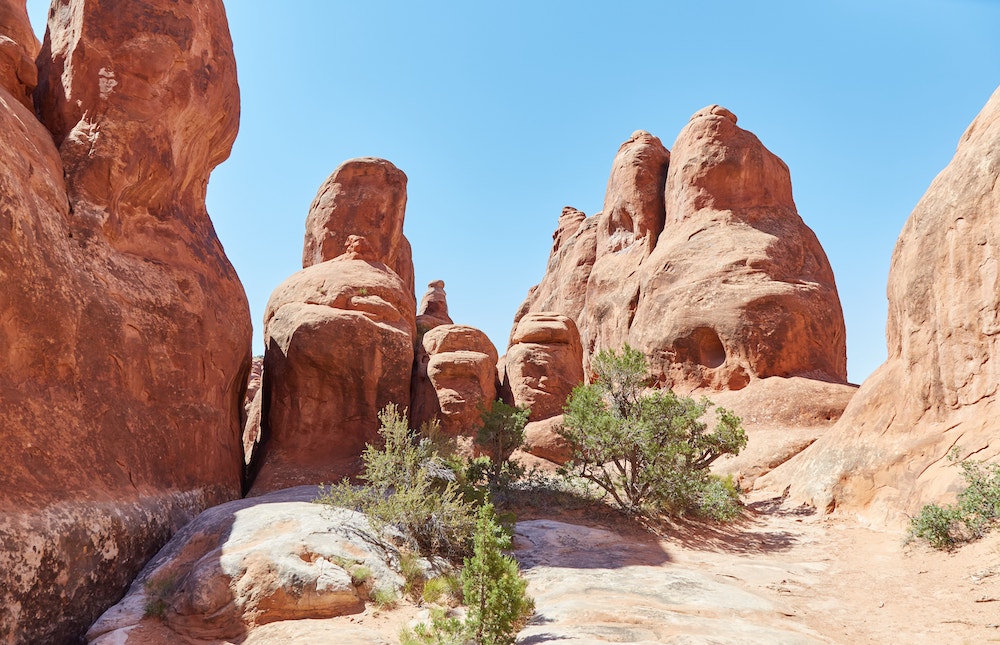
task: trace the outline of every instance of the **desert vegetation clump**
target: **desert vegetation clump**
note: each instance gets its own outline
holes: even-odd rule
[[[599,352],[592,361],[592,369],[596,377],[593,383],[576,387],[567,401],[561,433],[571,450],[571,459],[562,469],[563,475],[580,477],[594,484],[612,498],[616,506],[628,513],[643,515],[692,513],[723,521],[734,519],[740,512],[739,491],[730,479],[722,479],[710,474],[709,467],[721,456],[738,454],[748,440],[738,417],[724,408],[716,408],[717,421],[711,432],[702,418],[712,404],[706,397],[698,401],[677,395],[670,390],[647,390],[647,362],[642,353],[626,345],[621,352],[606,350]]]
[[[475,436],[475,444],[482,451],[482,455],[470,461],[467,468],[467,479],[473,485],[484,486],[493,498],[507,499],[514,484],[525,476],[526,468],[511,459],[515,450],[525,445],[525,429],[530,413],[528,408],[509,405],[498,399],[487,406],[481,406],[480,411],[481,423]]]
[[[991,530],[1000,518],[1000,464],[971,460],[960,460],[959,451],[955,446],[947,458],[960,466],[966,486],[958,495],[956,503],[943,506],[935,504],[925,505],[917,515],[911,518],[909,538],[926,540],[933,547],[939,549],[952,549],[963,543],[977,540]]]
[[[444,611],[432,612],[430,624],[422,624],[400,634],[403,645],[513,645],[517,635],[534,611],[534,602],[526,593],[527,581],[521,577],[516,560],[503,553],[511,544],[511,536],[497,520],[492,504],[487,503],[479,508],[475,525],[473,555],[465,559],[460,578],[467,610],[464,619],[449,615]]]

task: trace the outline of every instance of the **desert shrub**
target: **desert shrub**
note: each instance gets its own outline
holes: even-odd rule
[[[389,404],[379,415],[384,447],[368,445],[362,456],[364,486],[356,487],[346,480],[321,489],[316,501],[333,506],[351,508],[366,514],[376,528],[395,527],[412,550],[424,555],[437,555],[457,559],[469,553],[475,520],[474,505],[465,499],[452,471],[436,451],[432,439],[410,429],[406,418],[395,405]],[[425,434],[431,434],[430,430],[425,428]]]
[[[526,408],[507,405],[500,399],[487,406],[480,406],[481,422],[475,437],[475,442],[485,455],[470,461],[467,471],[469,480],[474,483],[485,481],[487,488],[494,496],[506,496],[514,482],[522,478],[525,473],[524,467],[510,460],[513,452],[524,445],[525,437],[524,430],[531,410]]]
[[[392,609],[399,603],[399,597],[397,592],[393,587],[386,586],[374,588],[371,592],[370,598],[377,608],[384,610]]]
[[[479,508],[474,535],[473,555],[465,560],[461,578],[467,610],[466,618],[460,621],[442,611],[432,612],[431,625],[420,625],[401,634],[401,642],[410,645],[513,645],[517,635],[534,611],[534,602],[526,593],[527,582],[521,577],[516,561],[504,553],[511,543],[510,536],[497,521],[492,504],[487,504]]]
[[[168,607],[170,603],[169,598],[177,586],[177,577],[173,574],[167,574],[156,577],[152,577],[145,582],[144,587],[146,594],[146,600],[144,606],[144,616],[156,618],[164,618]]]
[[[461,603],[463,598],[463,592],[460,578],[454,575],[443,575],[426,580],[423,587],[422,600],[429,604],[438,604],[442,603],[450,605]]]
[[[959,463],[966,486],[959,494],[956,504],[943,506],[932,504],[925,505],[917,516],[911,518],[909,537],[927,540],[933,547],[940,549],[950,549],[962,543],[978,539],[987,533],[1000,518],[1000,464],[971,460],[960,460],[957,446],[949,453],[948,460]]]
[[[662,512],[680,514],[692,512],[720,519],[731,519],[739,513],[738,492],[721,484],[708,473],[710,465],[722,455],[736,455],[746,444],[747,439],[739,418],[724,408],[716,408],[717,421],[711,433],[701,419],[712,404],[706,397],[700,401],[678,396],[670,390],[645,391],[647,361],[640,352],[626,345],[620,354],[606,349],[595,356],[591,365],[596,376],[595,383],[575,387],[567,403],[561,434],[571,449],[571,459],[561,472],[587,479],[610,495],[618,507],[629,513],[645,514]]]

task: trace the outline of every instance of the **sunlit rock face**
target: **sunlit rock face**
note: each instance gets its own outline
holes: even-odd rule
[[[960,457],[997,458],[997,397],[1000,369],[998,341],[1000,297],[997,287],[1000,227],[1000,90],[996,91],[963,135],[953,159],[932,183],[903,228],[893,254],[888,282],[887,360],[863,384],[836,427],[796,459],[774,472],[764,484],[789,487],[794,498],[825,508],[859,512],[878,522],[902,521],[902,513],[915,513],[925,502],[947,500],[961,485],[958,470],[945,459],[953,445],[959,447]]]
[[[670,153],[656,137],[639,130],[622,145],[614,161],[602,212],[588,218],[573,209],[563,210],[544,279],[531,292],[515,317],[515,324],[528,313],[546,311],[564,314],[577,322],[582,342],[585,365],[601,349],[617,349],[628,343],[647,354],[656,384],[686,389],[739,390],[756,378],[800,376],[836,382],[846,382],[846,349],[843,317],[832,271],[818,240],[795,211],[788,168],[751,133],[737,126],[735,114],[717,105],[699,110],[679,135]]]
[[[409,401],[416,329],[415,298],[398,274],[378,259],[377,253],[362,236],[349,236],[345,253],[333,259],[312,265],[292,275],[273,292],[266,309],[262,415],[264,420],[260,468],[253,485],[254,494],[301,484],[319,484],[357,473],[365,443],[378,443],[378,412],[387,404]]]
[[[0,3],[0,229],[7,231],[0,239],[0,410],[5,426],[0,447],[6,458],[0,477],[0,632],[14,643],[73,642],[105,608],[117,600],[141,566],[175,530],[204,508],[241,495],[240,409],[250,360],[251,327],[245,294],[214,232],[203,201],[210,171],[228,155],[238,126],[239,105],[234,56],[221,1],[104,3],[61,0],[53,3],[33,97],[41,122],[26,105],[32,76],[20,63],[11,83],[11,51],[32,58],[35,51],[23,4]]]

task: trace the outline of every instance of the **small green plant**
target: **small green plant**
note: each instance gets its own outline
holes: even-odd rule
[[[439,604],[456,605],[462,603],[463,592],[460,578],[454,575],[443,575],[426,580],[423,587],[422,600],[428,604]]]
[[[376,528],[396,527],[413,550],[424,555],[437,555],[457,559],[469,552],[475,520],[473,504],[466,500],[450,468],[437,452],[431,439],[409,429],[405,415],[394,405],[389,404],[379,415],[381,423],[380,434],[384,440],[384,447],[368,445],[362,456],[364,468],[361,477],[367,484],[357,488],[347,481],[321,488],[316,501],[333,506],[351,508],[366,514]],[[425,428],[425,434],[431,434],[431,429]]]
[[[165,617],[166,611],[169,606],[169,597],[176,587],[177,577],[173,574],[167,574],[157,577],[152,577],[145,582],[144,587],[146,594],[146,601],[144,607],[144,613],[145,617],[159,618],[161,619]]]
[[[474,536],[473,556],[465,559],[461,577],[467,612],[464,622],[448,616],[444,611],[432,612],[431,625],[419,625],[413,630],[403,631],[401,642],[411,645],[463,645],[467,643],[478,645],[513,645],[517,635],[534,611],[534,602],[526,593],[527,581],[521,577],[516,561],[504,553],[511,543],[510,536],[497,521],[492,504],[487,504],[479,508]]]
[[[404,552],[400,554],[400,572],[403,577],[404,582],[402,590],[404,595],[414,600],[416,600],[421,597],[426,580],[426,576],[418,555],[412,553]]]
[[[372,572],[370,568],[364,565],[358,564],[348,568],[348,572],[351,577],[352,584],[356,587],[364,586],[372,577]]]
[[[718,519],[732,519],[740,513],[738,491],[711,477],[708,468],[721,456],[738,454],[748,440],[738,417],[723,408],[716,408],[717,421],[711,433],[701,419],[713,404],[706,398],[699,401],[677,395],[669,390],[645,391],[646,361],[642,353],[626,345],[620,354],[609,350],[600,351],[592,361],[595,383],[576,387],[567,402],[561,433],[571,450],[571,460],[560,472],[590,481],[609,495],[621,510],[639,515],[660,513],[681,514],[690,512]]]
[[[394,588],[386,586],[373,588],[369,597],[379,610],[386,610],[394,608],[399,603],[399,596]]]
[[[936,549],[951,549],[962,543],[976,540],[989,532],[1000,517],[1000,464],[971,460],[960,460],[958,447],[954,447],[948,456],[949,461],[959,464],[967,487],[959,493],[956,504],[943,506],[932,504],[925,505],[917,516],[911,518],[909,537],[923,539]]]

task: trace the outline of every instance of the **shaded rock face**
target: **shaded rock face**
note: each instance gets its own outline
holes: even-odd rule
[[[504,363],[503,389],[510,392],[513,403],[518,406],[531,408],[529,421],[538,421],[561,414],[567,400],[574,387],[585,382],[582,364],[583,352],[576,324],[568,316],[552,313],[530,313],[521,318],[514,332]]]
[[[454,324],[449,315],[446,294],[444,290],[444,280],[437,280],[428,284],[428,289],[423,297],[417,310],[417,315],[416,319],[418,332],[423,333],[438,326]]]
[[[893,254],[888,284],[887,361],[865,381],[835,428],[801,455],[770,475],[762,485],[791,487],[792,497],[824,508],[860,511],[874,521],[898,521],[900,512],[917,512],[923,503],[940,500],[960,487],[959,472],[945,460],[951,446],[960,446],[960,456],[975,455],[976,459],[994,459],[999,453],[996,443],[1000,370],[998,340],[1000,296],[996,288],[1000,239],[1000,90],[996,91],[966,131],[950,164],[937,176],[903,228]]]
[[[260,468],[251,492],[260,493],[299,484],[328,482],[357,473],[365,444],[378,442],[378,413],[386,404],[408,401],[416,335],[415,297],[393,270],[376,259],[376,252],[361,237],[350,236],[343,256],[302,269],[276,288],[266,307],[264,326],[266,348],[262,392],[263,443]]]
[[[259,626],[286,620],[318,619],[360,613],[372,588],[400,589],[403,581],[397,570],[400,553],[371,528],[363,515],[344,509],[331,509],[311,502],[317,493],[315,487],[305,486],[250,499],[238,500],[206,510],[180,531],[143,569],[122,601],[103,614],[87,633],[88,642],[98,644],[152,642],[171,643],[193,638],[207,640],[242,639]],[[146,607],[155,604],[161,611],[161,617],[146,617]],[[369,573],[364,581],[351,574],[363,568]]]
[[[620,149],[612,168],[603,212],[586,219],[573,212],[563,213],[545,277],[531,292],[515,318],[515,324],[528,312],[554,311],[575,319],[581,334],[585,367],[594,353],[631,344],[649,357],[652,372],[659,385],[683,388],[742,389],[754,378],[801,376],[836,382],[846,382],[846,348],[843,318],[831,267],[815,236],[796,214],[787,167],[752,134],[736,126],[736,117],[723,107],[711,106],[696,113],[680,135],[670,153],[650,134],[638,131]],[[579,286],[581,279],[587,282],[582,298]]]
[[[416,426],[437,417],[443,431],[453,435],[471,435],[480,424],[480,406],[489,404],[497,398],[497,351],[485,333],[473,327],[461,325],[441,325],[425,333],[417,352],[411,413],[412,424]]]
[[[413,267],[410,244],[403,234],[403,224],[405,213],[407,176],[389,161],[375,158],[360,158],[347,161],[340,165],[321,186],[309,210],[303,252],[303,269],[341,255],[348,235],[364,236],[373,249],[376,257],[398,275],[411,293],[414,289]]]
[[[8,458],[0,476],[0,629],[11,642],[71,642],[121,593],[148,557],[178,528],[202,508],[239,496],[241,487],[240,409],[250,360],[250,320],[245,294],[216,237],[205,208],[204,191],[211,169],[226,157],[236,133],[239,106],[233,55],[222,2],[54,3],[35,100],[47,129],[5,86],[0,88],[0,179],[0,311],[0,411],[5,423],[0,449]]]
[[[32,93],[37,85],[38,75],[35,60],[39,51],[40,45],[31,28],[26,11],[25,0],[0,0],[0,86],[5,87],[12,97],[26,107],[29,111],[33,111]]]

